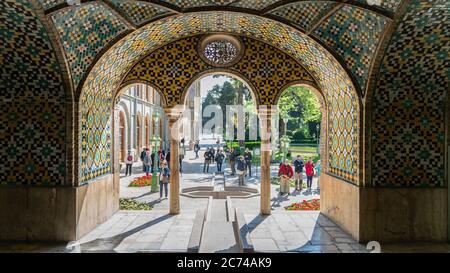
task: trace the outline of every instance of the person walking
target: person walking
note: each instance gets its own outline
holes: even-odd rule
[[[236,161],[237,165],[237,173],[239,177],[238,179],[239,183],[239,186],[244,186],[245,184],[245,177],[247,166],[246,167],[246,162],[244,156],[242,156],[242,155],[238,157]]]
[[[204,162],[203,173],[209,173],[209,166],[211,162],[211,151],[208,149],[207,149],[204,154]]]
[[[278,172],[278,176],[280,179],[280,194],[285,194],[285,193],[289,194],[290,192],[290,179],[293,177],[294,173],[292,167],[289,162],[290,161],[286,159],[284,163],[280,165],[280,167]]]
[[[252,161],[252,154],[251,152],[248,148],[245,150],[244,157],[248,170],[249,177],[253,176],[252,175],[251,169],[252,163],[251,165]]]
[[[223,150],[218,150],[217,154],[215,159],[217,164],[217,172],[220,173],[222,172],[222,167],[225,156],[222,151]]]
[[[170,166],[170,155],[171,157],[170,153],[170,149],[167,153],[164,153],[164,156],[163,156],[161,161],[166,160],[169,167],[170,168],[173,166]]]
[[[297,155],[297,157],[294,162],[295,180],[296,189],[297,191],[301,191],[302,190],[303,180],[303,175],[304,163],[303,158],[299,155]]]
[[[305,169],[307,178],[307,186],[309,190],[311,190],[314,173],[314,165],[311,158],[310,158],[305,165]]]
[[[231,175],[235,175],[236,173],[235,162],[236,164],[236,153],[234,149],[235,148],[230,148],[230,150],[228,156],[228,160],[230,165],[231,171],[232,172]]]
[[[165,199],[167,199],[168,195],[168,185],[170,181],[170,170],[168,164],[166,160],[163,160],[160,165],[160,182],[159,180],[160,188],[160,199],[162,198],[163,194],[163,189],[165,193]]]
[[[144,163],[145,167],[146,176],[150,176],[149,175],[151,168],[151,166],[152,162],[150,153],[147,148],[146,154],[144,158],[143,165]]]
[[[321,167],[321,160],[318,160],[316,163],[316,168],[315,166],[316,171],[317,181],[317,190],[320,190],[320,183]]]
[[[199,154],[200,149],[200,145],[198,140],[197,140],[194,146],[194,151],[196,155],[195,159],[198,159],[199,157],[198,152]]]
[[[132,173],[132,166],[134,158],[133,157],[130,150],[129,152],[128,150],[128,154],[125,160],[126,168],[126,174],[124,175],[130,175],[131,177]]]
[[[144,163],[144,159],[146,155],[148,149],[144,147],[143,148],[143,149],[140,155],[140,160],[141,158],[143,168],[143,172],[147,171],[146,170],[145,168],[146,168]]]

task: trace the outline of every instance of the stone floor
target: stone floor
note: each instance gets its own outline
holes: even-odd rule
[[[73,253],[86,252],[117,252],[121,253],[138,252],[186,252],[194,221],[197,210],[206,208],[208,200],[204,198],[191,198],[180,196],[181,213],[176,216],[167,215],[169,203],[169,199],[159,199],[159,193],[151,193],[149,188],[129,188],[128,185],[132,179],[143,175],[140,163],[134,165],[134,175],[125,177],[122,173],[120,193],[121,198],[128,198],[151,204],[154,210],[149,211],[120,211],[106,222],[96,228],[78,241],[67,244],[23,243],[0,243],[0,252],[69,252]],[[245,199],[232,198],[232,205],[242,211],[250,230],[250,236],[257,252],[333,253],[340,253],[369,252],[364,245],[358,243],[325,216],[315,211],[286,211],[283,207],[295,202],[321,197],[315,180],[312,191],[305,190],[300,193],[292,190],[290,195],[280,196],[276,185],[271,185],[272,197],[272,215],[262,217],[259,213],[259,196]],[[184,170],[181,179],[181,188],[211,184],[212,174],[202,174],[203,165],[201,159],[193,159],[193,153],[189,152],[183,164]],[[423,244],[405,245],[381,245],[381,252],[450,252],[449,244]],[[247,178],[247,186],[259,188],[259,179],[258,172],[255,167],[253,178]],[[236,184],[236,177],[227,176],[227,185]],[[277,167],[273,165],[272,172],[276,176]],[[214,163],[209,170],[215,170]],[[230,173],[227,165],[225,173]]]

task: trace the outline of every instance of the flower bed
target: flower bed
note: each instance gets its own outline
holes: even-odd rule
[[[120,206],[120,210],[152,210],[152,206],[146,203],[139,202],[131,199],[123,199],[122,197],[119,201]]]
[[[311,200],[303,200],[303,201],[298,203],[294,203],[290,205],[285,207],[286,210],[310,210],[308,211],[315,210],[320,210],[320,199],[313,199]]]
[[[146,176],[139,177],[134,179],[128,186],[129,187],[144,187],[151,186],[152,182],[152,177],[150,174],[148,177]]]

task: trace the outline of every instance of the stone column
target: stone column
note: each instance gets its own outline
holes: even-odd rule
[[[174,108],[165,108],[164,110],[166,114],[168,119],[168,123],[169,135],[168,134],[170,149],[170,160],[169,164],[170,168],[170,215],[176,215],[180,213],[180,177],[179,154],[179,144],[180,140],[179,131],[179,120],[182,115],[182,109]]]
[[[270,189],[270,146],[271,140],[270,140],[272,129],[272,118],[275,114],[275,109],[261,107],[258,111],[260,122],[261,148],[261,181],[260,204],[260,211],[262,215],[269,215],[271,212],[271,207],[270,202],[271,198]]]

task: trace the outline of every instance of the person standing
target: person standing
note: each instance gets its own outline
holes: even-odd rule
[[[243,157],[242,155],[238,157],[236,161],[237,165],[237,171],[239,178],[239,186],[244,186],[245,184],[245,176],[247,168],[246,163],[244,156]]]
[[[147,171],[146,170],[145,164],[144,163],[144,159],[146,155],[148,149],[144,147],[143,148],[143,149],[140,155],[140,160],[141,158],[143,168],[143,172]]]
[[[173,166],[170,166],[170,149],[168,152],[163,155],[165,156],[163,156],[161,161],[166,160],[169,167],[170,168]]]
[[[314,175],[314,165],[312,161],[312,159],[309,159],[305,165],[305,169],[307,178],[307,186],[309,190],[311,190],[313,177]]]
[[[236,173],[235,162],[236,164],[236,153],[234,149],[235,148],[230,148],[229,155],[228,154],[228,159],[231,169],[231,173],[232,171],[231,175],[235,175]]]
[[[198,159],[199,157],[198,152],[199,154],[200,148],[199,141],[197,140],[194,146],[194,151],[196,155],[195,159]]]
[[[126,174],[124,175],[130,175],[131,177],[132,173],[132,169],[133,159],[134,159],[131,153],[131,151],[128,151],[128,154],[125,161],[126,165]]]
[[[290,161],[286,159],[284,163],[280,165],[279,172],[278,170],[278,175],[280,178],[280,194],[290,193],[290,179],[293,177],[294,173],[292,167],[289,162]]]
[[[218,150],[216,157],[217,168],[217,172],[220,173],[222,172],[222,167],[225,156],[222,151],[223,150]]]
[[[317,190],[320,190],[320,183],[321,167],[321,160],[318,160],[316,163],[316,168],[315,166],[317,178]]]
[[[297,191],[301,191],[302,190],[303,180],[303,173],[304,163],[303,158],[299,155],[297,155],[297,157],[294,162],[295,178],[296,189]]]
[[[151,168],[151,166],[152,162],[150,153],[147,148],[146,154],[144,158],[143,165],[144,163],[145,167],[146,176],[150,176],[149,175]]]
[[[245,150],[244,157],[248,171],[249,177],[253,176],[252,175],[251,170],[252,163],[251,165],[252,161],[252,154],[251,152],[248,148]]]
[[[211,153],[209,149],[207,149],[204,154],[204,162],[203,173],[208,173],[209,171],[209,166],[211,162]]]
[[[163,194],[163,189],[165,193],[165,197],[167,200],[168,194],[168,185],[170,181],[170,170],[168,164],[166,160],[162,160],[160,166],[160,182],[159,180],[160,188],[160,199],[162,198]]]
[[[154,170],[155,155],[155,154],[156,153],[152,152],[150,157],[151,159],[151,171],[153,174]]]
[[[215,159],[215,154],[216,152],[214,148],[212,147],[210,148],[211,158],[211,162],[214,163]]]

